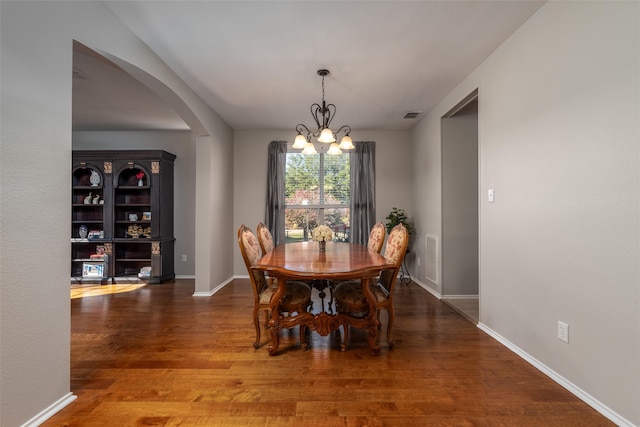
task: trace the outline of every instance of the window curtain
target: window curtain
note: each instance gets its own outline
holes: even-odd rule
[[[269,143],[268,153],[267,192],[265,224],[272,234],[274,239],[274,244],[277,245],[285,241],[285,181],[286,165],[287,141],[273,141]]]
[[[351,181],[350,190],[351,201],[350,214],[350,242],[366,244],[371,229],[375,223],[375,208],[376,204],[375,199],[375,142],[368,141],[366,142],[354,142],[355,148],[351,154],[350,167],[350,177]]]

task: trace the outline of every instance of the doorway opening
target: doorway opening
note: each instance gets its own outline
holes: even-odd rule
[[[441,118],[442,137],[441,144],[442,186],[442,266],[441,283],[442,301],[453,308],[465,317],[475,323],[479,321],[479,175],[478,138],[478,93],[477,88]]]

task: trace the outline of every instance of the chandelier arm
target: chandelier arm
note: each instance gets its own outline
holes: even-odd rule
[[[335,130],[335,135],[337,135],[342,131],[344,130],[346,135],[349,135],[352,130],[350,126],[346,125],[344,125],[341,127],[336,131]]]
[[[325,128],[329,128],[337,109],[335,105],[333,104],[327,104],[325,108],[324,107],[323,122],[323,127]]]
[[[311,132],[304,124],[298,124],[295,129],[299,134],[303,134],[303,132],[306,132],[306,138],[309,139],[310,137],[308,136],[312,133]]]
[[[311,132],[314,136],[318,136],[323,127],[324,119],[324,112],[323,107],[316,103],[311,105],[311,114],[315,122],[317,127],[315,131]],[[322,121],[321,119],[322,116]]]

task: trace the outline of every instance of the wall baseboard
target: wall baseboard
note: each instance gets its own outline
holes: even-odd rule
[[[442,294],[441,299],[451,299],[449,300],[458,299],[479,299],[479,295],[475,294],[476,295],[443,295]]]
[[[77,396],[70,392],[64,396],[54,403],[32,418],[22,425],[22,427],[36,427],[40,425],[64,408],[77,398]]]
[[[217,286],[211,290],[207,292],[196,292],[191,296],[198,297],[209,297],[213,295],[220,290],[229,283],[239,276],[233,276],[228,279]]]
[[[442,298],[441,294],[436,291],[432,288],[426,284],[412,277],[412,281],[440,300]]]
[[[547,376],[593,408],[598,412],[620,427],[638,427],[621,416],[580,388],[514,344],[482,323],[478,322],[477,327],[501,343]]]

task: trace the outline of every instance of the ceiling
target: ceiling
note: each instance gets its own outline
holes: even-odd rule
[[[121,1],[104,3],[183,80],[235,130],[270,129],[293,129],[297,123],[313,124],[309,109],[312,103],[321,102],[321,78],[316,73],[319,68],[328,68],[331,74],[325,78],[325,99],[338,107],[333,127],[349,124],[354,130],[402,130],[412,128],[419,119],[403,119],[407,112],[427,112],[470,73],[540,7],[545,1],[264,1]],[[188,129],[180,117],[157,96],[103,57],[77,43],[74,49],[73,130],[119,130]]]

